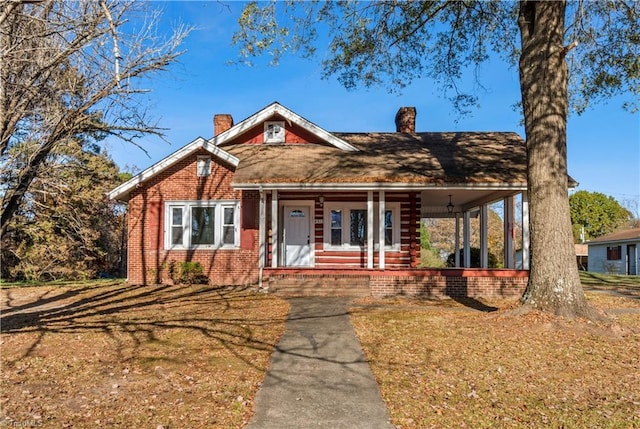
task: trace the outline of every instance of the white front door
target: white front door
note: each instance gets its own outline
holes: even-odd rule
[[[284,206],[284,234],[285,266],[311,266],[311,248],[310,225],[310,210],[308,206]]]

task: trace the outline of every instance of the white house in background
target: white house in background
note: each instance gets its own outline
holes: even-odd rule
[[[589,271],[612,274],[633,275],[639,275],[640,257],[638,250],[640,247],[640,228],[634,228],[609,234],[587,242],[588,250]]]

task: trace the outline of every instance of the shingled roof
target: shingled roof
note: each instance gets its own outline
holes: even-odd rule
[[[612,242],[636,241],[640,240],[640,228],[633,228],[619,231],[599,237],[588,242],[587,243],[588,245],[593,244],[598,244]]]
[[[318,144],[247,145],[243,144],[224,147],[226,151],[237,157],[240,161],[234,176],[233,185],[246,185],[264,183],[382,183],[396,183],[434,185],[457,184],[498,184],[526,186],[526,144],[518,134],[509,132],[459,132],[431,133],[331,133],[355,147],[359,151],[346,152],[336,148]]]

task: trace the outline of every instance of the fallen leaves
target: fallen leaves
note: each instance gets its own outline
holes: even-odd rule
[[[244,425],[252,413],[251,400],[264,376],[272,350],[282,334],[288,309],[286,302],[269,295],[257,294],[247,289],[200,286],[176,287],[171,286],[129,287],[114,285],[97,287],[44,287],[2,290],[2,376],[0,380],[0,424],[46,427],[149,427],[238,428]]]
[[[486,313],[469,310],[463,311],[454,303],[404,302],[400,299],[361,302],[352,308],[352,320],[397,428],[463,427],[640,427],[640,360],[637,353],[640,348],[640,314],[630,314],[612,324],[597,324],[579,320],[560,319],[546,313],[532,311],[521,316],[510,316],[508,310],[514,306],[501,303],[487,303],[499,308],[498,312]],[[617,305],[628,304],[616,298]],[[636,303],[630,301],[628,307],[633,308]]]

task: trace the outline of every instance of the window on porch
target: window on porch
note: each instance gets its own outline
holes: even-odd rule
[[[357,209],[355,210],[350,210],[350,233],[349,244],[352,246],[359,246],[361,247],[365,245],[367,236],[367,214],[366,210]]]
[[[325,215],[329,218],[328,226],[325,230],[325,248],[336,250],[351,250],[360,249],[367,244],[368,229],[366,204],[358,203],[327,203]],[[388,203],[385,211],[384,222],[384,247],[390,249],[400,248],[400,224],[395,222],[398,218],[399,205],[395,203]],[[375,240],[376,244],[380,241],[377,235],[378,228],[374,227],[376,233]],[[375,224],[378,222],[377,210],[375,210]]]

